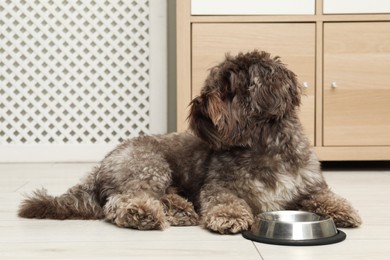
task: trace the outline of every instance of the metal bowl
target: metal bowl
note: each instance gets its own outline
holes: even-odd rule
[[[255,222],[249,231],[243,232],[243,236],[248,239],[260,242],[285,245],[314,245],[329,244],[339,242],[345,239],[346,235],[342,231],[337,230],[332,218],[309,212],[299,211],[274,211],[259,214]]]

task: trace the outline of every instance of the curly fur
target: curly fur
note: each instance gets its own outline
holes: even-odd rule
[[[361,219],[350,203],[331,192],[322,175],[319,162],[303,132],[297,113],[300,102],[301,89],[294,74],[283,65],[278,57],[273,58],[266,52],[253,51],[233,57],[228,55],[222,63],[212,69],[199,96],[192,101],[188,120],[191,132],[153,136],[143,136],[125,141],[107,155],[89,175],[66,193],[58,197],[52,197],[43,192],[37,192],[21,203],[19,216],[29,218],[78,219],[105,219],[119,226],[140,229],[163,229],[170,225],[194,225],[199,223],[206,228],[219,233],[236,233],[251,227],[256,215],[265,211],[292,209],[308,210],[333,217],[338,227],[358,227],[361,223]]]

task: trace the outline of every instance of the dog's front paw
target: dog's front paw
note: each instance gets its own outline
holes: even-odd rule
[[[213,231],[218,232],[222,234],[234,234],[249,229],[253,222],[253,216],[251,212],[242,207],[238,207],[235,205],[225,205],[221,204],[214,207],[203,215],[202,222],[203,226]]]
[[[120,199],[122,200],[117,201],[112,205],[110,205],[111,200],[107,204],[105,208],[106,219],[121,227],[133,228],[142,230],[163,229],[169,226],[164,213],[163,207],[159,201],[151,198],[141,197],[143,198]]]

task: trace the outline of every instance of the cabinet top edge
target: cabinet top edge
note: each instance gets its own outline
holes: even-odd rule
[[[189,16],[189,21],[193,23],[204,23],[213,22],[218,23],[239,22],[243,23],[258,22],[337,22],[370,21],[390,21],[390,14],[370,14],[348,15],[343,14],[331,15],[324,15],[263,15],[239,16],[241,15],[233,16],[229,15],[223,16]]]

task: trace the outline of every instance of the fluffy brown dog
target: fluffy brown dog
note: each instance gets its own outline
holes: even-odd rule
[[[141,229],[162,229],[170,225],[196,225],[199,213],[202,226],[221,233],[235,233],[249,228],[254,221],[254,217],[261,212],[286,209],[300,209],[331,216],[338,227],[358,227],[361,223],[360,217],[348,202],[330,191],[321,173],[319,163],[304,134],[297,114],[301,91],[295,75],[284,66],[278,58],[271,58],[268,53],[255,51],[233,57],[227,56],[225,61],[212,69],[199,96],[192,101],[189,118],[190,128],[194,135],[187,133],[156,136],[145,136],[126,141],[110,152],[86,178],[59,197],[48,196],[44,190],[37,191],[20,205],[19,216],[29,218],[76,219],[105,219],[119,226]]]

